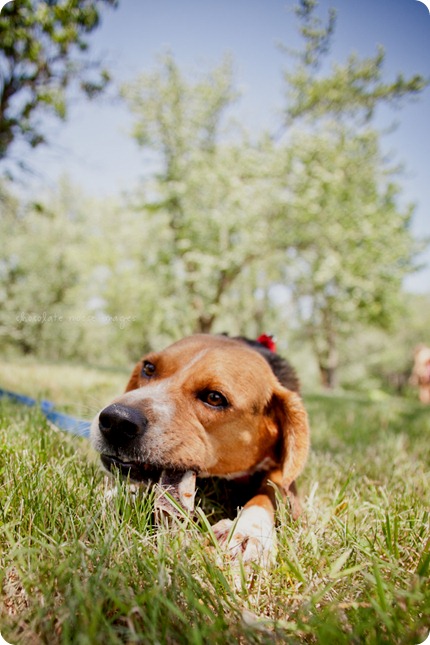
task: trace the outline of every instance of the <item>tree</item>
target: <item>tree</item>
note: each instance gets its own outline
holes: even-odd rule
[[[288,103],[285,112],[289,129],[289,165],[284,182],[287,196],[284,214],[289,230],[289,237],[285,245],[288,255],[287,283],[294,293],[302,320],[303,330],[310,341],[319,366],[322,382],[327,387],[334,387],[339,363],[339,347],[346,338],[353,337],[355,326],[363,323],[385,327],[392,321],[397,311],[403,276],[413,269],[413,257],[417,250],[409,230],[412,208],[402,210],[398,205],[399,187],[392,180],[380,151],[379,134],[369,126],[377,105],[393,102],[420,92],[427,84],[420,75],[405,80],[400,73],[392,84],[382,81],[383,50],[373,58],[361,59],[351,55],[345,64],[334,66],[329,73],[322,72],[322,63],[329,50],[335,26],[335,14],[331,11],[326,26],[316,15],[316,0],[300,0],[297,8],[304,45],[302,51],[295,54],[298,61],[294,69],[286,73]],[[296,235],[296,243],[291,245],[291,231]]]
[[[86,242],[85,215],[86,209],[76,197],[76,193],[67,182],[62,182],[57,194],[37,203],[23,204],[9,200],[11,207],[7,210],[2,210],[0,217],[0,235],[3,243],[0,252],[0,336],[2,344],[15,347],[24,353],[32,353],[51,358],[76,356],[85,325],[74,322],[73,315],[82,314],[85,305],[81,302],[82,286],[85,282],[85,273],[82,269],[83,248]]]
[[[224,141],[222,135],[223,116],[236,98],[230,61],[226,60],[216,69],[197,82],[187,81],[170,54],[163,57],[157,72],[143,76],[123,89],[123,94],[135,116],[134,136],[139,145],[155,154],[157,163],[156,175],[145,183],[142,208],[142,222],[150,222],[151,232],[149,240],[142,238],[142,278],[157,275],[158,281],[165,288],[159,295],[157,308],[173,336],[194,332],[209,332],[226,306],[227,294],[238,277],[251,263],[267,254],[268,240],[264,214],[267,207],[267,178],[257,170],[266,151],[264,147]]]
[[[404,275],[413,269],[413,258],[417,248],[410,233],[411,208],[401,209],[397,203],[399,189],[383,166],[377,133],[369,131],[359,136],[338,125],[329,132],[297,135],[289,148],[292,161],[288,180],[289,190],[287,209],[290,233],[294,233],[297,241],[296,248],[290,250],[285,279],[293,292],[301,322],[301,333],[310,343],[318,362],[322,383],[327,387],[334,387],[339,363],[339,352],[343,343],[354,338],[354,334],[363,324],[387,327],[394,321],[399,309],[399,298]]]
[[[20,0],[6,4],[0,15],[0,160],[6,157],[14,140],[22,139],[34,147],[45,141],[45,135],[35,116],[42,110],[51,110],[60,118],[66,117],[66,105],[65,90],[72,80],[80,80],[81,89],[90,97],[102,90],[108,80],[108,73],[96,64],[85,61],[78,56],[88,49],[87,36],[99,25],[101,8],[105,5],[115,6],[117,0]]]

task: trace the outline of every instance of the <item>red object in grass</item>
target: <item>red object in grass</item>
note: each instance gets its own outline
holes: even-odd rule
[[[266,334],[262,334],[257,338],[257,342],[258,342],[272,352],[276,352],[276,343],[274,337],[271,335]]]

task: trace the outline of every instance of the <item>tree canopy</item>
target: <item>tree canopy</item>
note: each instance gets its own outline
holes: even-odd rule
[[[299,0],[295,10],[299,21],[299,32],[302,38],[302,49],[297,51],[286,50],[296,59],[296,64],[284,72],[287,92],[286,121],[290,125],[300,118],[307,118],[312,124],[323,118],[328,118],[345,120],[354,117],[366,122],[371,119],[376,108],[383,103],[401,105],[402,100],[419,94],[428,84],[428,80],[417,74],[407,79],[400,71],[392,82],[387,82],[384,77],[383,70],[385,55],[383,47],[379,46],[375,56],[361,58],[352,52],[344,63],[335,62],[327,71],[323,64],[329,55],[336,25],[336,11],[329,9],[326,25],[317,14],[318,5],[317,0]]]
[[[102,6],[115,6],[117,0],[20,0],[6,4],[0,15],[0,160],[6,157],[14,140],[21,139],[34,147],[45,141],[45,134],[36,116],[42,110],[50,110],[60,118],[64,118],[66,114],[66,99],[65,90],[72,80],[79,80],[81,89],[89,96],[96,94],[104,87],[109,78],[108,72],[87,58],[88,36],[99,25]]]
[[[339,362],[339,349],[362,323],[387,328],[397,317],[403,277],[414,268],[413,260],[417,247],[410,234],[412,207],[400,208],[398,201],[399,188],[383,163],[377,134],[371,130],[359,136],[339,126],[328,131],[311,135],[301,134],[295,138],[290,151],[292,161],[288,179],[289,191],[287,215],[298,241],[297,246],[285,267],[285,281],[293,291],[300,318],[301,337],[310,341],[317,359],[323,381],[328,386],[335,385],[335,375]]]

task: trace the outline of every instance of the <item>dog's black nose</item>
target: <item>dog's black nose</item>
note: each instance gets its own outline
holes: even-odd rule
[[[99,415],[99,428],[101,432],[110,442],[119,443],[136,438],[144,432],[147,426],[148,420],[141,412],[133,408],[128,407],[116,404],[112,404],[103,410]]]

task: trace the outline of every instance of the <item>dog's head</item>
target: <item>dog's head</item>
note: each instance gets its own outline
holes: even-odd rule
[[[194,471],[201,477],[210,476],[233,478],[278,466],[282,468],[282,485],[286,490],[301,471],[306,460],[309,443],[309,432],[306,412],[299,394],[285,388],[279,383],[266,360],[257,352],[240,341],[223,336],[214,336],[202,334],[183,339],[160,352],[147,354],[135,367],[125,392],[97,415],[93,421],[91,431],[93,445],[101,454],[102,463],[109,470],[116,468],[135,481],[157,481],[163,470]]]

